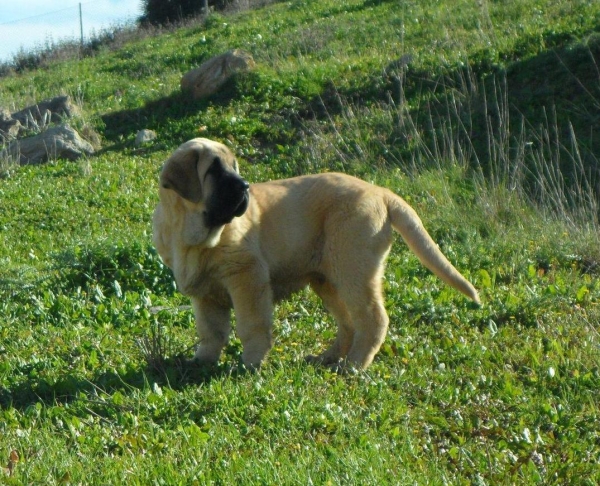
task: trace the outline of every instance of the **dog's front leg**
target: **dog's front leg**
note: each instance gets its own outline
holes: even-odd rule
[[[267,280],[251,275],[238,275],[235,287],[229,291],[233,304],[236,320],[236,330],[243,347],[242,360],[244,365],[250,369],[258,368],[272,346],[272,321],[273,303],[272,290]]]
[[[227,307],[220,306],[209,300],[192,297],[191,300],[195,315],[196,327],[200,342],[195,353],[194,360],[200,363],[212,364],[218,362],[220,356],[223,348],[228,341],[231,329],[231,310]]]

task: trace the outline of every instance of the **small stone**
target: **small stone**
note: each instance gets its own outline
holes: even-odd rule
[[[155,140],[158,137],[155,131],[147,129],[141,129],[136,135],[135,142],[134,142],[136,147],[139,147],[145,143]]]

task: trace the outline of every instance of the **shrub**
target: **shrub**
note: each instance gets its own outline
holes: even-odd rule
[[[143,0],[143,16],[139,19],[141,24],[162,25],[177,23],[185,19],[196,16],[202,13],[202,9],[205,4],[204,0]],[[233,0],[208,0],[206,4],[210,7],[222,10],[230,4]]]
[[[144,14],[140,19],[141,23],[147,23],[155,25],[162,25],[177,22],[185,18],[199,14],[203,2],[195,0],[143,0],[143,8]]]

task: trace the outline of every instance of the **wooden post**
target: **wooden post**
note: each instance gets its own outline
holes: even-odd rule
[[[82,5],[80,1],[79,5],[79,9],[80,27],[81,45],[81,49],[83,53],[84,45],[84,36],[83,31],[82,12]]]
[[[208,18],[209,12],[208,0],[202,0],[202,5],[201,14]]]

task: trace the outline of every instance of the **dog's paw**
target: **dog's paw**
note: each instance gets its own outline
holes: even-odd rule
[[[318,366],[330,366],[339,363],[340,359],[334,359],[323,354],[317,355],[309,355],[305,356],[304,360],[306,363]]]
[[[325,368],[339,375],[355,375],[359,373],[360,369],[346,360],[341,358],[334,359],[321,355],[309,355],[304,358],[306,363]]]
[[[341,360],[336,363],[327,365],[327,368],[334,373],[345,376],[352,375],[357,375],[360,370],[356,367],[350,363],[345,360]]]
[[[304,358],[305,362],[312,365],[319,366],[328,367],[332,369],[339,366],[343,365],[343,360],[340,358],[336,358],[323,354],[318,355],[309,355]]]

